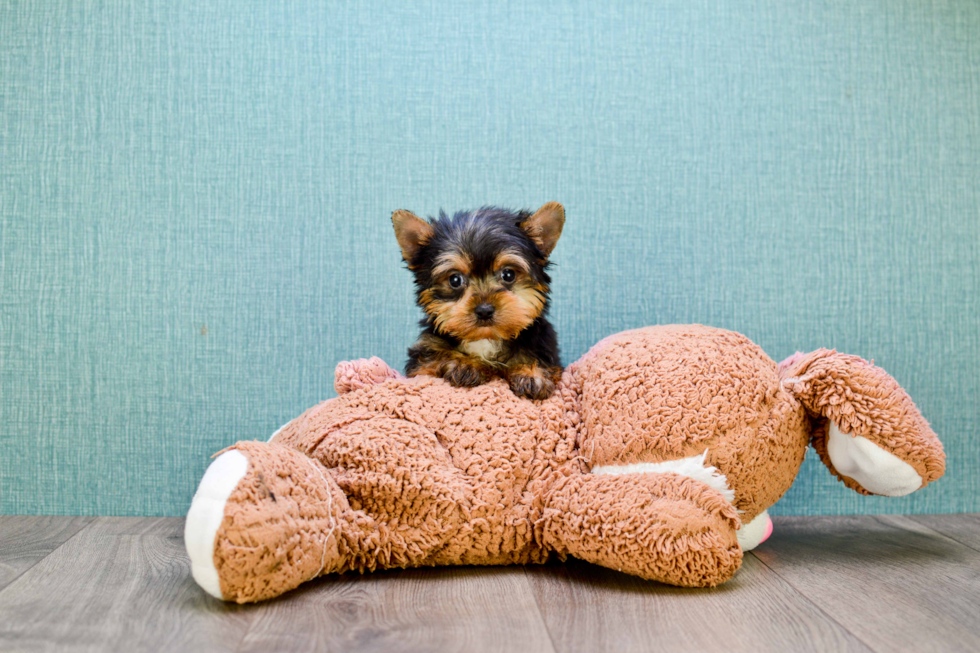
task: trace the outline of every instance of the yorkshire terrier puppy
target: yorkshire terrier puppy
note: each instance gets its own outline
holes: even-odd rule
[[[548,258],[557,243],[564,224],[564,209],[560,203],[550,202],[532,214],[491,207],[456,214],[451,218],[441,211],[438,218],[426,221],[405,210],[395,211],[391,219],[402,254],[415,279],[418,303],[425,313],[420,337],[408,351],[407,376],[428,375],[442,377],[454,386],[478,386],[497,376],[505,378],[516,395],[530,399],[545,399],[552,394],[562,371],[555,331],[546,318],[549,296]]]

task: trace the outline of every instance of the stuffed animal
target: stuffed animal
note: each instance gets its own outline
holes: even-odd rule
[[[789,489],[811,444],[829,470],[856,492],[900,497],[924,486],[943,475],[945,459],[940,442],[909,397],[890,375],[859,358],[823,349],[776,364],[742,334],[695,325],[654,327],[624,332],[605,339],[565,370],[555,393],[543,402],[517,398],[502,380],[473,388],[455,388],[433,377],[404,378],[377,358],[339,364],[335,374],[338,396],[314,407],[276,432],[269,442],[242,441],[219,454],[205,473],[187,516],[185,538],[195,580],[212,596],[241,603],[270,599],[322,574],[437,565],[493,565],[542,563],[551,556],[570,556],[655,581],[690,587],[714,586],[734,576],[745,552],[766,538],[772,527],[766,511]]]

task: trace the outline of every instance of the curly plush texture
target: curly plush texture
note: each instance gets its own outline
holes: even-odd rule
[[[941,445],[906,393],[885,372],[857,358],[825,350],[793,357],[779,367],[743,335],[695,325],[642,328],[606,338],[565,371],[555,393],[545,401],[519,400],[500,379],[472,389],[454,388],[434,377],[404,378],[377,358],[340,364],[336,372],[337,398],[322,402],[282,428],[270,442],[240,442],[234,447],[248,459],[248,468],[226,503],[212,554],[223,598],[243,603],[271,598],[322,574],[432,565],[541,563],[551,556],[572,556],[645,578],[682,586],[714,586],[732,577],[743,559],[736,531],[769,508],[790,487],[811,441],[833,472],[824,442],[830,419],[843,432],[863,436],[912,467],[925,485],[942,475],[944,458]],[[692,460],[709,467],[723,491],[685,472]],[[622,471],[592,475],[593,466]],[[849,488],[866,491],[852,479],[842,478]]]
[[[735,506],[746,523],[777,501],[791,484],[805,455],[809,425],[795,397],[779,388],[775,363],[742,334],[694,325],[649,328],[623,332],[603,340],[568,370],[581,386],[583,428],[580,446],[590,465],[621,465],[686,458],[707,451],[706,463],[723,471],[731,487],[737,487]]]
[[[909,396],[887,372],[856,356],[840,354],[833,350],[821,349],[808,354],[797,354],[784,364],[782,384],[802,399],[807,413],[822,422],[813,439],[813,446],[828,469],[848,487],[862,494],[871,494],[852,479],[841,475],[834,467],[827,452],[826,421],[819,418],[831,419],[843,433],[864,437],[885,450],[899,455],[914,468],[925,484],[938,479],[945,471],[945,454],[938,439],[917,437],[921,433],[931,433],[931,429]]]
[[[366,360],[346,361],[339,363],[335,369],[335,381],[334,386],[337,393],[342,394],[371,386],[389,379],[402,378],[402,374],[391,368],[381,359],[376,356]]]

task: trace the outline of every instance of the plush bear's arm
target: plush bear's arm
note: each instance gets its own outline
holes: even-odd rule
[[[574,474],[557,480],[546,493],[539,536],[544,545],[561,555],[570,555],[590,562],[645,578],[680,586],[699,587],[713,586],[728,580],[740,566],[743,555],[735,534],[740,522],[736,510],[720,493],[702,482],[672,473],[628,473],[615,475]]]

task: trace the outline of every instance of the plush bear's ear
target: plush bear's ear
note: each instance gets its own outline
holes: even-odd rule
[[[336,366],[334,387],[339,396],[349,392],[385,382],[390,379],[402,378],[401,374],[389,366],[381,359],[376,356],[369,359],[361,359],[350,361],[342,361]]]
[[[431,236],[433,232],[431,225],[407,210],[396,210],[392,215],[392,221],[396,235],[404,260],[409,263],[413,260],[419,249]]]
[[[562,232],[565,217],[563,206],[557,202],[549,202],[537,210],[532,216],[521,222],[520,226],[536,244],[543,254],[547,258],[553,250]]]

